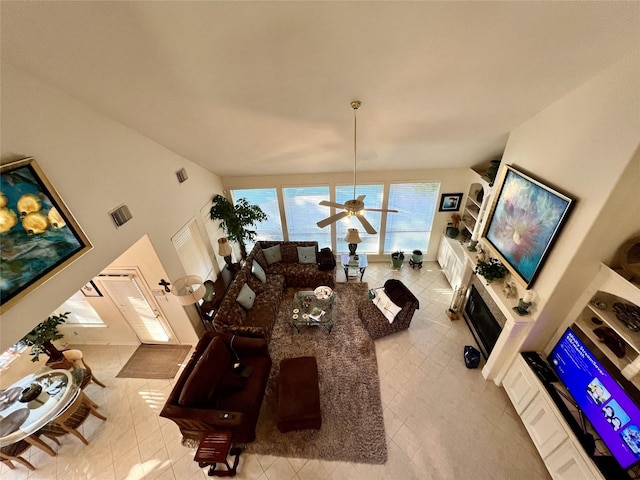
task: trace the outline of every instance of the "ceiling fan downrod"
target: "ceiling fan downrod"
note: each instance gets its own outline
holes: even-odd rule
[[[353,185],[353,198],[356,199],[356,191],[357,179],[356,175],[357,169],[357,117],[356,112],[361,105],[361,101],[355,100],[350,103],[351,107],[354,111],[354,162]]]

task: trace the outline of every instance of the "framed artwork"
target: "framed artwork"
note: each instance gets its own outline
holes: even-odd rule
[[[104,296],[102,294],[93,281],[89,281],[88,283],[83,286],[81,290],[85,297],[100,297]]]
[[[442,194],[441,197],[439,209],[440,212],[454,212],[460,210],[461,201],[464,193],[451,193],[449,194]]]
[[[546,258],[566,219],[574,202],[571,198],[518,171],[510,166],[506,166],[494,199],[483,236],[491,249],[502,263],[507,267],[517,280],[527,288],[531,287],[542,267]]]
[[[28,158],[0,166],[0,312],[4,312],[16,303],[25,295],[43,283],[93,247],[34,158]]]

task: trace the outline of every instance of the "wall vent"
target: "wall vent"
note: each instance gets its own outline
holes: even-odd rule
[[[132,216],[127,206],[123,204],[110,212],[109,212],[117,228],[121,226],[132,218]]]
[[[181,168],[181,169],[175,172],[179,183],[183,183],[184,182],[188,179],[188,175],[185,168]]]

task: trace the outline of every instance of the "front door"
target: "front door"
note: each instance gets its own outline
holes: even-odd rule
[[[141,343],[154,344],[178,344],[177,339],[171,328],[164,318],[160,309],[153,298],[139,272],[136,268],[127,269],[123,268],[116,269],[106,269],[95,279],[99,286],[112,300],[138,338]]]

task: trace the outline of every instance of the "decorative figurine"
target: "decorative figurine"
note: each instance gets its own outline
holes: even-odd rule
[[[503,292],[506,298],[515,298],[517,294],[517,289],[516,285],[512,282],[505,282],[503,288]]]

